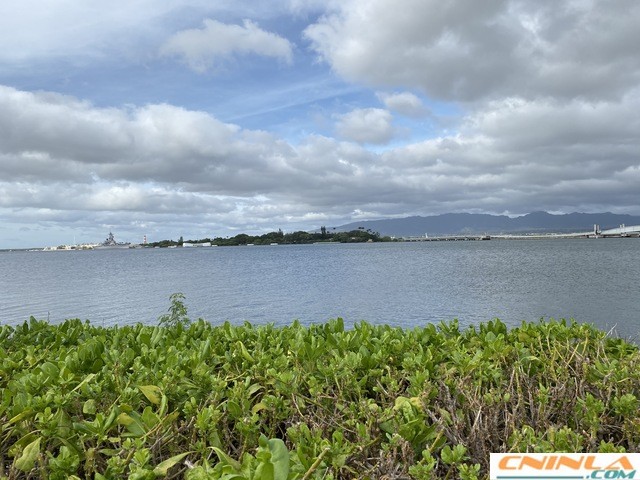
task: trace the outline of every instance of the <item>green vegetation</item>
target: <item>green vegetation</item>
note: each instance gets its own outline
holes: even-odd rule
[[[139,325],[103,328],[73,319],[56,326],[33,319],[17,327],[3,326],[0,330],[0,478],[126,478],[139,479],[170,478],[242,480],[427,478],[486,478],[490,451],[637,451],[640,447],[640,359],[637,347],[586,325],[562,321],[527,323],[509,330],[498,320],[461,330],[457,322],[406,329],[360,323],[347,330],[340,319],[306,328],[297,322],[287,327],[212,325],[202,320],[188,322],[182,296],[174,296],[171,307],[158,326]]]
[[[391,237],[381,237],[379,233],[369,230],[359,229],[348,232],[330,232],[323,226],[320,233],[313,233],[302,231],[298,231],[290,233],[284,233],[280,230],[257,236],[252,236],[244,233],[228,238],[217,237],[212,239],[208,238],[196,240],[187,240],[183,242],[182,236],[178,241],[166,240],[147,244],[148,247],[158,247],[181,246],[184,242],[191,243],[202,243],[209,242],[213,245],[224,246],[238,246],[251,244],[258,245],[269,245],[273,243],[284,244],[308,244],[320,242],[353,243],[391,241]]]

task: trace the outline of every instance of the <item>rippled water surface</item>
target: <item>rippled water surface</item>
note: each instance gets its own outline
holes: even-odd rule
[[[615,326],[619,335],[636,337],[640,319],[640,239],[600,239],[596,240],[553,240],[409,243],[377,244],[276,246],[41,252],[0,252],[0,322],[15,324],[33,316],[58,322],[66,318],[84,318],[98,324],[153,323],[167,310],[171,293],[184,293],[191,318],[202,317],[214,323],[223,321],[286,324],[297,318],[304,323],[321,322],[341,315],[347,322],[364,321],[410,326],[458,318],[464,326],[497,317],[512,325],[542,317],[573,318],[609,329]]]

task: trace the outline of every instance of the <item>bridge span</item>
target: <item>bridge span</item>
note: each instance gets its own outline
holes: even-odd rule
[[[620,226],[621,227],[600,231],[599,236],[615,236],[619,237],[640,236],[640,225],[632,226],[625,226],[624,224]]]
[[[491,235],[485,234],[452,235],[428,236],[414,236],[402,237],[398,240],[409,242],[455,241],[468,241],[498,239],[545,239],[568,238],[612,238],[635,237],[640,237],[640,225],[631,226],[621,225],[616,228],[601,230],[599,225],[594,225],[594,230],[586,232],[564,233],[542,233],[520,234],[495,234]]]

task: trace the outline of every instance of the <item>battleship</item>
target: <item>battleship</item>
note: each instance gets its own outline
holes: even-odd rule
[[[94,246],[94,249],[117,249],[130,248],[132,244],[121,242],[116,242],[113,233],[110,231],[107,237],[104,242]]]

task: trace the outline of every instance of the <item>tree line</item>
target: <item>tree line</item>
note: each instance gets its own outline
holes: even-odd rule
[[[338,243],[357,243],[393,241],[390,237],[386,236],[382,237],[379,233],[361,228],[347,232],[327,231],[326,227],[321,227],[320,232],[313,232],[299,231],[288,233],[283,233],[282,230],[275,231],[260,235],[250,235],[242,233],[232,237],[224,237],[206,238],[195,240],[185,240],[181,236],[178,241],[172,240],[164,240],[157,242],[152,242],[147,244],[148,247],[164,247],[183,246],[184,243],[211,243],[211,245],[226,246],[258,245],[283,244],[309,244],[321,242]]]

